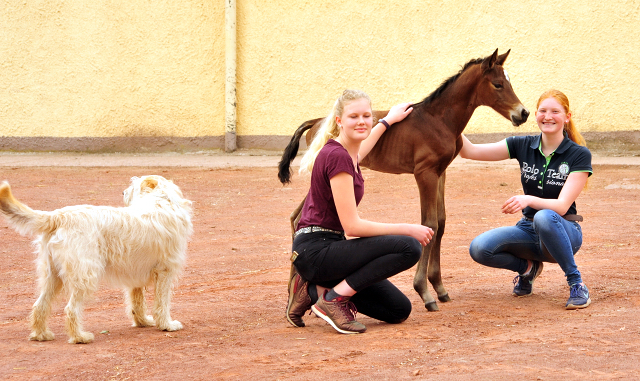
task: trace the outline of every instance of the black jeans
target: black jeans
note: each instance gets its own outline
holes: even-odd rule
[[[387,279],[415,265],[420,258],[422,251],[420,243],[412,237],[392,235],[353,239],[347,240],[339,234],[323,232],[300,234],[293,242],[293,250],[299,254],[294,264],[299,274],[310,283],[310,287],[317,285],[328,288],[332,288],[343,280],[358,293],[351,298],[359,312],[376,319],[390,323],[399,323],[407,319],[411,311],[411,304],[408,298]]]

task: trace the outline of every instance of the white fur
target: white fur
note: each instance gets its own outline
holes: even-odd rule
[[[105,279],[111,284],[124,288],[127,301],[127,311],[136,327],[155,326],[161,330],[174,331],[182,328],[182,323],[170,318],[170,299],[172,285],[183,267],[188,239],[193,232],[191,202],[184,198],[179,188],[172,182],[160,176],[132,177],[130,186],[124,191],[125,208],[83,205],[66,207],[50,212],[32,210],[14,198],[8,183],[4,182],[0,185],[0,211],[11,225],[21,234],[38,236],[34,242],[38,255],[37,263],[40,287],[40,295],[33,307],[31,314],[32,332],[29,339],[41,341],[54,340],[54,335],[47,327],[46,321],[51,311],[51,304],[57,294],[64,288],[70,297],[65,309],[67,330],[70,343],[87,343],[93,341],[93,333],[82,331],[81,318],[84,302],[96,290],[101,279]],[[153,316],[147,316],[144,294],[144,288],[152,283],[155,289]]]

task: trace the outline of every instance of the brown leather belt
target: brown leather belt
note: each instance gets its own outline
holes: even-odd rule
[[[570,214],[572,215],[567,214],[567,215],[562,216],[565,220],[570,221],[577,222],[581,222],[583,221],[583,217],[580,215],[574,214]],[[523,218],[529,221],[533,221],[533,219],[525,216]]]

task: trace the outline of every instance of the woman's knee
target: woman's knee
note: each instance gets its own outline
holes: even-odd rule
[[[407,246],[406,253],[408,260],[414,264],[418,262],[422,254],[422,246],[418,240],[412,237],[405,237],[405,241]]]
[[[485,243],[481,236],[479,236],[473,239],[469,247],[469,253],[472,259],[476,262],[482,264],[487,256],[489,251],[486,247]]]
[[[534,230],[548,226],[553,223],[555,223],[562,217],[556,212],[552,210],[548,209],[544,209],[539,211],[535,214],[534,219],[533,226]]]
[[[412,306],[410,300],[406,297],[405,300],[398,300],[396,308],[390,311],[390,315],[386,320],[387,323],[392,324],[399,324],[405,321],[410,315],[412,311]]]

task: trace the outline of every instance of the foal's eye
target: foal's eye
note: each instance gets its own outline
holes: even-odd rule
[[[504,86],[500,83],[493,83],[493,86],[497,89],[502,89],[503,87]]]

